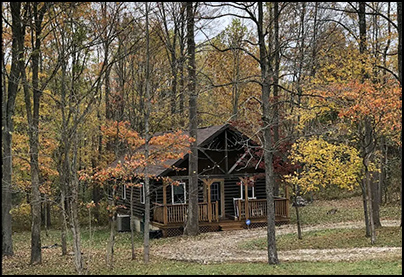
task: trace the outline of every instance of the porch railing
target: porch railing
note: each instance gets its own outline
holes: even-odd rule
[[[267,216],[267,203],[266,199],[249,199],[247,204],[248,214],[248,218],[258,218]],[[283,198],[274,199],[275,216],[278,217],[289,218],[288,209],[288,200]],[[234,205],[235,215],[239,220],[246,219],[246,204],[244,199],[234,199]]]
[[[176,223],[181,223],[186,221],[187,212],[188,208],[188,204],[171,204],[165,205],[157,203],[153,203],[154,205],[153,221],[158,222],[165,224]],[[202,202],[198,203],[199,209],[199,221],[201,222],[205,221],[206,222],[219,221],[219,210],[218,201],[211,203],[210,208],[207,202]]]

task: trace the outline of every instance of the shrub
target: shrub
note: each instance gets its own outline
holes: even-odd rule
[[[11,209],[10,212],[12,217],[12,221],[13,231],[27,231],[31,230],[31,205],[26,203],[23,203]]]

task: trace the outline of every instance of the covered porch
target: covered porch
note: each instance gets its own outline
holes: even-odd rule
[[[212,201],[211,192],[211,185],[216,182],[220,182],[225,183],[220,179],[203,179],[204,201],[198,203],[199,216],[198,218],[201,232],[217,231],[224,230],[239,229],[251,227],[266,226],[267,220],[267,203],[266,199],[250,199],[249,197],[241,198],[232,198],[231,203],[233,209],[231,213],[224,213],[225,199],[223,193],[219,201]],[[153,214],[152,219],[152,224],[162,230],[164,236],[168,236],[181,235],[187,219],[188,203],[174,204],[167,204],[167,189],[168,185],[163,185],[163,203],[152,203]],[[275,217],[275,222],[278,224],[289,222],[289,201],[287,197],[275,197],[274,201]],[[244,184],[243,192],[245,189],[245,195],[248,195],[248,186]],[[252,222],[250,226],[245,225],[248,218]]]
[[[154,205],[153,221],[159,223],[166,225],[182,223],[186,223],[188,204],[165,204],[153,203]],[[248,219],[266,219],[267,213],[267,204],[266,199],[251,199],[249,200],[239,199],[234,200],[236,210],[233,221],[244,221]],[[219,201],[212,202],[214,203],[204,202],[198,203],[199,209],[199,222],[218,222],[225,219],[219,217]],[[288,221],[289,217],[288,208],[287,206],[289,201],[285,198],[274,199],[275,203],[275,213],[276,221]]]

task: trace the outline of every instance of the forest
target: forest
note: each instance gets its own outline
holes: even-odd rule
[[[72,232],[76,271],[82,274],[83,264],[80,248],[80,226],[87,225],[90,210],[90,225],[108,225],[116,215],[116,202],[109,197],[117,187],[106,181],[119,178],[131,181],[136,168],[150,166],[178,156],[189,154],[190,186],[197,186],[198,176],[194,170],[198,151],[195,139],[197,128],[229,123],[259,143],[262,148],[257,153],[257,165],[266,170],[268,202],[281,183],[291,187],[292,196],[319,195],[329,187],[355,192],[363,197],[367,236],[376,241],[375,229],[380,223],[378,213],[381,205],[388,202],[401,202],[402,182],[402,25],[401,2],[2,2],[2,256],[14,256],[13,233],[20,230],[31,230],[31,264],[41,264],[41,234],[52,226],[60,226],[62,250],[66,255],[66,232]],[[268,214],[268,264],[277,264],[273,217]],[[192,224],[197,208],[197,195],[189,196],[188,235],[198,234]],[[142,176],[146,193],[145,207],[150,210],[149,183],[153,176],[147,176],[147,172]],[[130,152],[124,167],[112,169],[108,166],[123,154]],[[144,236],[144,260],[148,262],[148,235]],[[113,254],[113,229],[108,248],[110,259]],[[152,152],[155,145],[165,149],[158,153]],[[188,154],[175,150],[188,147]],[[131,185],[140,186],[135,180]]]

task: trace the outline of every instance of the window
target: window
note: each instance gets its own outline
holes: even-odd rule
[[[171,185],[172,191],[172,204],[186,203],[186,187],[184,182],[180,182],[178,186],[174,185]]]
[[[122,199],[125,200],[127,199],[126,190],[126,185],[123,185],[122,194]]]
[[[248,199],[256,199],[255,194],[255,189],[254,187],[248,186]],[[244,192],[245,194],[245,188],[243,183],[241,183],[240,188],[240,197],[241,199],[245,199]]]
[[[140,202],[143,204],[145,204],[145,194],[144,183],[142,182],[140,183],[141,187],[139,188],[140,190]]]
[[[220,184],[219,182],[216,182],[212,183],[210,188],[211,194],[211,201],[220,201]]]

